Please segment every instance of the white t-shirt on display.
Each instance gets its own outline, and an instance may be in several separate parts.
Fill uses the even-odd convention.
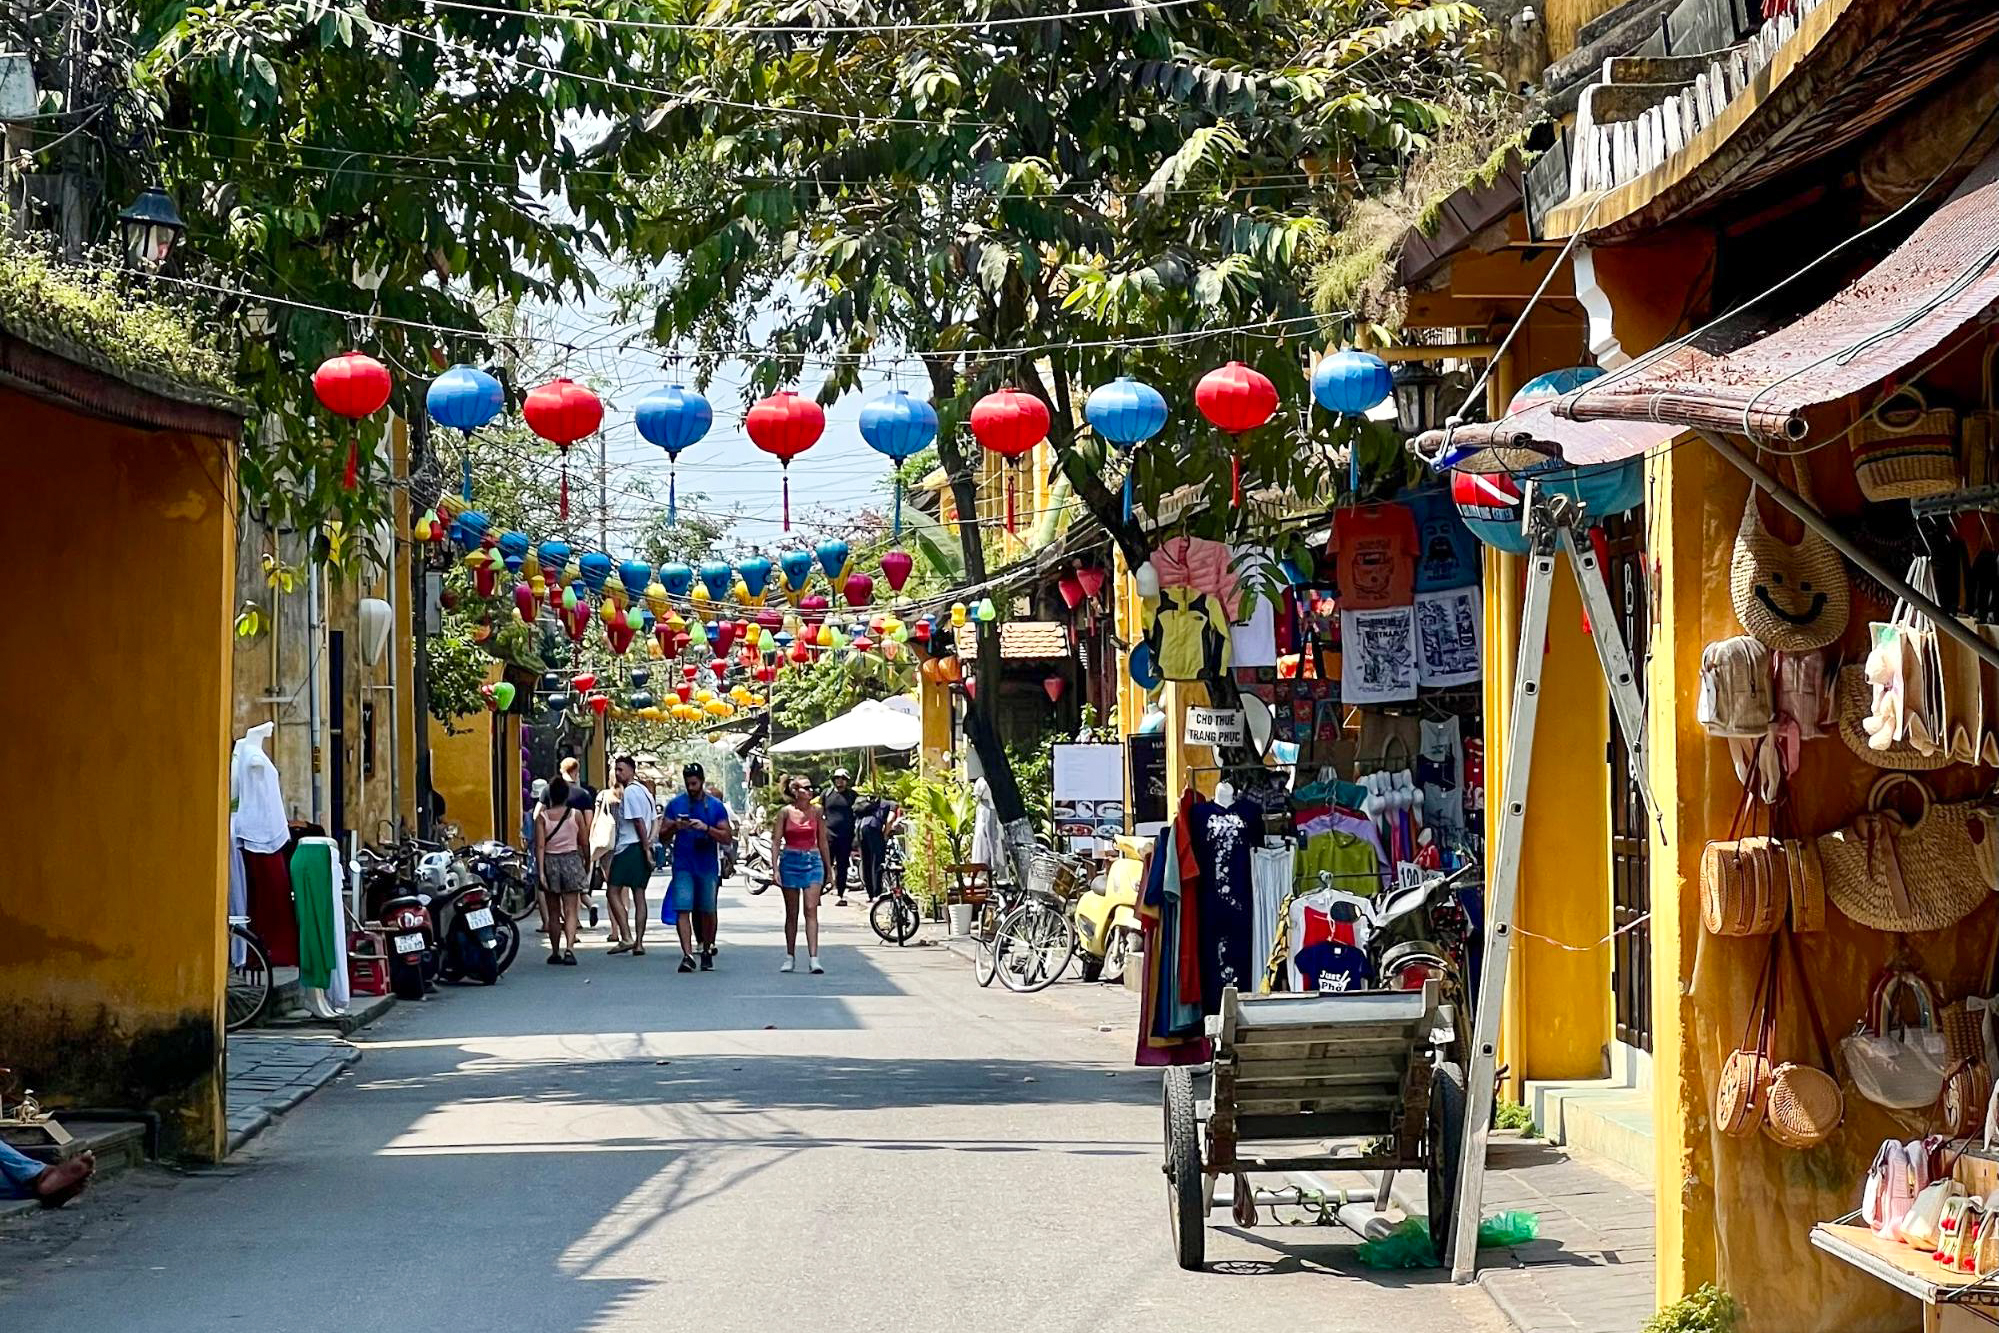
[[[657,821],[657,808],[653,798],[643,785],[635,781],[626,786],[619,812],[614,853],[623,851],[629,847],[639,844],[641,837],[634,824],[647,830],[647,840],[651,837],[650,833]]]

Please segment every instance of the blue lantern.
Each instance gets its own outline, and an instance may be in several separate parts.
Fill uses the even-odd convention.
[[[1320,360],[1312,374],[1312,392],[1316,401],[1327,410],[1343,415],[1356,416],[1362,415],[1388,398],[1394,388],[1390,368],[1384,360],[1372,354],[1348,349],[1333,353]]]
[[[579,572],[584,583],[591,595],[600,595],[613,571],[613,562],[609,556],[600,552],[589,552],[578,558]]]
[[[849,543],[836,539],[829,539],[819,543],[816,549],[817,560],[828,581],[837,587],[846,568],[850,555]]]
[[[737,572],[753,603],[762,601],[775,565],[768,557],[757,555],[741,561],[737,566]]]
[[[692,568],[684,563],[672,562],[659,566],[659,577],[663,586],[670,596],[678,598],[686,598],[691,592],[695,576]]]
[[[788,587],[793,594],[802,592],[808,581],[813,567],[812,553],[802,550],[783,552],[778,559],[778,564],[786,579]]]
[[[773,642],[777,644],[780,649],[788,649],[794,641],[794,637],[789,631],[781,629],[773,634]]]
[[[1127,452],[1164,428],[1168,413],[1164,398],[1155,389],[1129,376],[1121,377],[1092,391],[1085,403],[1085,417],[1097,433]],[[1123,505],[1124,519],[1129,522],[1133,506],[1133,471],[1128,465],[1124,484]]]
[[[727,563],[719,561],[706,561],[700,567],[699,576],[713,601],[720,602],[727,600],[730,594],[734,571]]]
[[[527,536],[517,531],[508,531],[501,534],[498,540],[498,548],[505,567],[510,574],[518,574],[524,565],[530,546]]]
[[[482,512],[468,509],[462,511],[455,517],[449,534],[462,550],[469,551],[481,545],[490,527],[490,518]]]
[[[899,537],[902,489],[899,467],[934,441],[939,427],[935,409],[926,401],[910,397],[905,390],[896,389],[864,404],[859,417],[860,432],[870,447],[889,458],[897,466],[893,534]]]
[[[426,393],[426,406],[430,417],[440,425],[459,430],[465,435],[488,424],[504,407],[504,390],[497,378],[469,364],[450,367],[433,381]],[[461,496],[469,504],[472,497],[472,469],[468,446],[461,454]]]
[[[668,453],[670,462],[669,481],[669,524],[677,522],[677,457],[679,452],[702,439],[712,426],[713,414],[710,404],[700,393],[671,384],[654,391],[641,400],[635,411],[636,427],[643,438]]]
[[[543,575],[550,584],[558,584],[572,555],[572,548],[565,542],[552,540],[543,542],[536,550],[537,560]]]
[[[618,573],[621,583],[634,603],[639,602],[643,597],[652,575],[651,566],[645,562],[627,559],[618,566]]]

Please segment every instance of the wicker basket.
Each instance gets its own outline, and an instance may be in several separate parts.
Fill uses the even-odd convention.
[[[1770,648],[1791,652],[1809,652],[1833,644],[1845,630],[1851,614],[1851,591],[1845,566],[1835,548],[1807,527],[1795,545],[1784,541],[1764,524],[1759,507],[1759,489],[1751,484],[1729,562],[1731,607],[1746,632]],[[1801,460],[1795,471],[1798,494],[1809,503],[1811,499],[1809,470]]]
[[[1875,767],[1898,771],[1929,771],[1944,767],[1952,761],[1943,749],[1926,755],[1905,741],[1896,741],[1884,750],[1872,749],[1860,721],[1872,712],[1872,690],[1859,663],[1841,667],[1837,674],[1835,689],[1836,728],[1842,740],[1857,757]]]
[[[1767,1093],[1767,1111],[1762,1127],[1768,1137],[1786,1147],[1800,1150],[1814,1148],[1831,1137],[1843,1119],[1844,1099],[1839,1083],[1824,1071],[1811,1065],[1787,1062],[1772,1070]]]
[[[1845,915],[1862,925],[1896,934],[1944,930],[1963,919],[1991,894],[1994,821],[1989,808],[1977,803],[1938,803],[1921,781],[1901,774],[1887,774],[1870,791],[1868,811],[1857,817],[1852,825],[1816,839],[1827,893]],[[1912,821],[1884,804],[1897,786],[1915,787],[1922,807]]]
[[[1036,849],[1030,862],[1026,886],[1030,893],[1066,901],[1088,887],[1089,877],[1086,868],[1076,861],[1044,849]]]
[[[1865,498],[1876,501],[1921,498],[1952,491],[1960,482],[1956,449],[1957,415],[1952,409],[1931,409],[1917,388],[1906,385],[1857,423],[1851,439],[1856,482]]]

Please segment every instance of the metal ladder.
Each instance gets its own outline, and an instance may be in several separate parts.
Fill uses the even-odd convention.
[[[1495,849],[1487,903],[1487,936],[1475,1014],[1471,1064],[1467,1074],[1466,1122],[1459,1164],[1452,1251],[1448,1258],[1454,1283],[1468,1283],[1474,1276],[1487,1148],[1494,1102],[1499,1021],[1513,942],[1524,826],[1545,657],[1545,640],[1558,552],[1566,557],[1574,574],[1636,785],[1656,824],[1661,815],[1650,791],[1644,705],[1599,562],[1585,535],[1589,520],[1583,506],[1570,495],[1546,493],[1530,484],[1523,506],[1530,547],[1517,664],[1501,792],[1505,802],[1491,843]]]

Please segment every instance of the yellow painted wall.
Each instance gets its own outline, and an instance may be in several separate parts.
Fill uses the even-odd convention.
[[[442,723],[430,718],[432,783],[446,803],[445,820],[457,825],[466,842],[494,838],[491,791],[491,772],[493,737],[490,716],[482,713],[456,720],[457,733],[449,732]]]
[[[947,685],[919,677],[918,690],[920,718],[922,727],[919,761],[923,772],[934,774],[948,767],[952,760],[951,694]]]
[[[0,620],[0,768],[57,799],[38,801],[0,846],[0,1058],[48,1103],[143,1107],[161,1113],[163,1151],[202,1160],[223,1153],[222,1034],[234,565],[233,446],[210,438],[128,430],[75,415],[0,388],[0,417],[14,465],[0,503],[18,587],[52,591]],[[129,792],[112,807],[90,797],[108,782]]]
[[[1542,11],[1550,57],[1557,60],[1575,50],[1577,30],[1584,24],[1615,8],[1625,0],[1544,0]]]
[[[415,756],[418,733],[415,714],[414,611],[411,591],[413,549],[409,539],[414,520],[406,487],[395,488],[392,529],[395,539],[391,576],[395,592],[390,598],[395,610],[389,653],[394,663],[393,727],[398,817],[413,831],[416,826],[419,793],[415,781]],[[407,477],[409,444],[407,424],[398,418],[393,424],[391,434],[393,468],[397,477]]]

